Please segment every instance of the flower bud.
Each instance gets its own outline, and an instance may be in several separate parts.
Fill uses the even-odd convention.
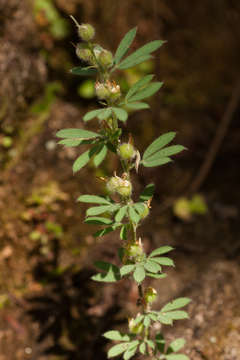
[[[133,146],[129,143],[123,143],[125,144],[121,144],[118,149],[120,157],[124,160],[128,160],[132,159],[135,155],[135,150]]]
[[[82,24],[78,26],[78,34],[80,38],[84,41],[89,41],[93,39],[95,35],[95,30],[93,26],[89,24]]]
[[[144,294],[144,299],[147,304],[150,304],[155,301],[157,296],[157,292],[154,288],[150,287],[149,287],[145,289]]]
[[[139,334],[143,331],[144,327],[142,322],[140,322],[136,324],[135,325],[135,320],[136,319],[132,318],[128,320],[128,324],[130,333],[135,334]]]
[[[116,193],[125,198],[127,198],[131,196],[132,190],[132,185],[130,181],[117,176],[113,176],[115,177],[111,177],[106,186],[107,186],[107,189],[111,194]]]
[[[105,68],[107,68],[112,65],[113,61],[113,57],[111,52],[107,50],[102,50],[99,54],[97,58],[99,63]]]
[[[108,88],[102,83],[97,82],[95,85],[95,89],[96,95],[99,99],[105,99],[109,98],[109,97],[111,94]]]
[[[125,249],[125,255],[129,260],[136,261],[141,261],[143,259],[144,253],[142,246],[137,242],[133,244],[128,244],[126,248]]]
[[[76,49],[76,55],[82,60],[88,62],[92,62],[92,58],[93,58],[91,51],[88,47],[87,44],[82,43],[78,43]]]

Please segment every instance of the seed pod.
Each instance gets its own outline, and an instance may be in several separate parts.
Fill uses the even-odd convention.
[[[119,187],[119,180],[120,178],[116,176],[110,178],[106,185],[108,191],[112,194],[116,192],[118,187]]]
[[[99,99],[107,99],[109,98],[111,94],[108,88],[108,87],[105,86],[105,84],[97,82],[95,85],[95,89],[96,95]]]
[[[82,24],[78,26],[78,34],[80,38],[84,41],[89,41],[93,39],[95,35],[95,30],[93,26],[89,24]]]
[[[128,244],[126,248],[125,249],[125,255],[129,260],[136,261],[141,261],[143,259],[144,253],[142,246],[137,242],[133,244]]]
[[[99,54],[97,58],[99,63],[105,68],[107,68],[112,65],[113,61],[113,56],[111,52],[107,50],[102,50]]]
[[[119,186],[117,187],[116,192],[121,196],[125,198],[127,198],[131,196],[132,190],[132,185],[130,181],[126,180],[124,180],[120,178],[121,181],[119,182]]]
[[[132,318],[128,320],[128,324],[130,333],[135,334],[139,334],[143,331],[144,327],[142,322],[135,324],[134,318]]]
[[[93,57],[90,49],[89,49],[87,44],[82,43],[78,43],[76,49],[76,55],[82,60],[88,62],[92,62]]]
[[[124,143],[119,146],[118,150],[120,157],[124,160],[128,160],[132,159],[135,155],[135,150],[133,146],[129,143]]]
[[[150,304],[155,301],[157,296],[157,292],[154,288],[150,287],[149,287],[145,289],[144,294],[144,299],[146,303],[146,304]]]

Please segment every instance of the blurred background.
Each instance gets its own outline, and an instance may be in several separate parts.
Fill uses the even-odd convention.
[[[75,201],[78,196],[85,193],[102,193],[103,185],[96,177],[110,175],[113,168],[117,169],[118,163],[114,157],[109,157],[101,170],[96,170],[92,164],[73,177],[71,166],[79,152],[78,148],[63,148],[56,145],[55,132],[64,127],[81,127],[83,114],[95,107],[94,84],[92,80],[72,76],[68,70],[79,64],[73,45],[77,42],[76,29],[69,17],[70,13],[80,22],[89,22],[96,27],[96,41],[114,52],[125,32],[138,25],[134,49],[155,38],[169,41],[156,53],[154,60],[117,74],[123,92],[145,74],[155,73],[157,79],[164,82],[164,88],[150,100],[151,109],[132,114],[124,131],[134,133],[136,147],[141,151],[158,135],[164,132],[177,130],[177,142],[187,147],[188,151],[177,156],[174,163],[161,167],[141,170],[135,181],[136,195],[148,182],[155,182],[157,190],[152,206],[152,216],[146,219],[140,231],[146,251],[165,244],[175,246],[173,257],[177,268],[169,270],[167,279],[151,282],[160,295],[155,305],[156,309],[174,297],[187,296],[193,299],[189,309],[191,319],[164,330],[169,340],[182,335],[188,340],[185,350],[192,360],[240,360],[239,260],[240,256],[239,219],[239,159],[240,128],[239,122],[240,78],[239,70],[240,58],[240,3],[236,0],[204,0],[197,2],[186,0],[163,1],[159,0],[0,0],[0,278],[0,360],[51,360],[106,359],[107,342],[100,335],[110,328],[124,329],[127,317],[136,314],[136,289],[131,282],[104,285],[92,282],[89,277],[94,273],[93,261],[101,259],[112,260],[119,245],[118,233],[96,240],[92,235],[93,229],[83,223],[84,209]],[[96,125],[93,121],[89,128],[94,130]]]

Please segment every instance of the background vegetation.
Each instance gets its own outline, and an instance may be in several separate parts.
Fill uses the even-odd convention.
[[[105,47],[114,50],[122,37],[131,27],[138,26],[137,47],[152,39],[164,39],[168,41],[154,60],[119,75],[122,88],[126,89],[142,75],[154,71],[159,81],[165,81],[162,91],[152,99],[152,110],[133,114],[127,126],[137,137],[137,147],[143,150],[159,132],[178,130],[178,141],[190,150],[181,155],[173,166],[151,169],[134,181],[137,189],[152,181],[157,183],[157,196],[153,204],[154,217],[146,220],[144,240],[149,250],[167,244],[176,247],[174,258],[177,267],[161,285],[161,296],[156,308],[171,298],[186,295],[194,300],[189,307],[192,322],[181,323],[170,336],[186,336],[188,345],[187,352],[194,360],[232,360],[240,358],[239,269],[239,143],[240,139],[239,116],[240,5],[237,1],[215,0],[192,3],[188,0],[159,1],[155,0],[88,1],[80,0],[0,0],[0,165],[1,169],[0,194],[0,359],[35,359],[39,360],[90,359],[105,359],[106,341],[98,335],[106,330],[125,323],[125,318],[133,311],[137,292],[128,283],[117,288],[109,284],[102,288],[88,280],[94,271],[91,264],[99,258],[111,260],[118,239],[111,236],[96,242],[89,227],[81,222],[84,215],[75,200],[80,193],[91,193],[96,188],[95,177],[107,175],[114,165],[114,157],[105,166],[103,173],[97,172],[93,165],[72,177],[71,164],[78,154],[76,150],[56,148],[55,133],[62,127],[81,127],[83,114],[94,107],[95,102],[92,82],[70,75],[69,69],[78,64],[73,44],[78,40],[68,14],[73,14],[79,21],[92,23],[97,29],[98,39]],[[103,184],[99,180],[96,191],[102,189]]]

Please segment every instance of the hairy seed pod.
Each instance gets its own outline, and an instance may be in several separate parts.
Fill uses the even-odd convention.
[[[112,65],[113,61],[113,56],[111,52],[107,50],[105,50],[103,49],[99,54],[97,58],[99,63],[105,68],[107,68]]]
[[[127,245],[127,247],[125,249],[125,253],[126,257],[130,260],[137,261],[141,261],[143,258],[144,252],[142,247],[139,243],[135,242],[137,243]]]
[[[105,100],[103,99],[107,99],[109,98],[111,94],[107,86],[105,86],[105,84],[97,82],[95,85],[95,90],[96,96],[100,99]]]
[[[128,324],[130,333],[135,334],[140,334],[144,329],[143,323],[142,322],[135,324],[134,319],[135,318],[132,318],[128,320]]]
[[[95,35],[95,30],[93,26],[89,24],[82,24],[78,26],[78,34],[80,38],[84,41],[89,41],[93,39]]]
[[[121,179],[121,180],[117,189],[116,190],[117,193],[124,198],[127,198],[131,196],[132,192],[132,185],[130,181]]]
[[[87,44],[82,43],[78,43],[76,49],[76,55],[82,60],[88,62],[92,62],[93,56],[90,49],[88,48]]]
[[[120,157],[124,160],[128,160],[132,159],[135,155],[135,150],[133,146],[129,143],[124,143],[119,146],[118,150]]]
[[[144,294],[144,299],[147,304],[149,304],[153,303],[156,299],[157,295],[157,291],[153,288],[151,287],[149,287],[145,289]]]

